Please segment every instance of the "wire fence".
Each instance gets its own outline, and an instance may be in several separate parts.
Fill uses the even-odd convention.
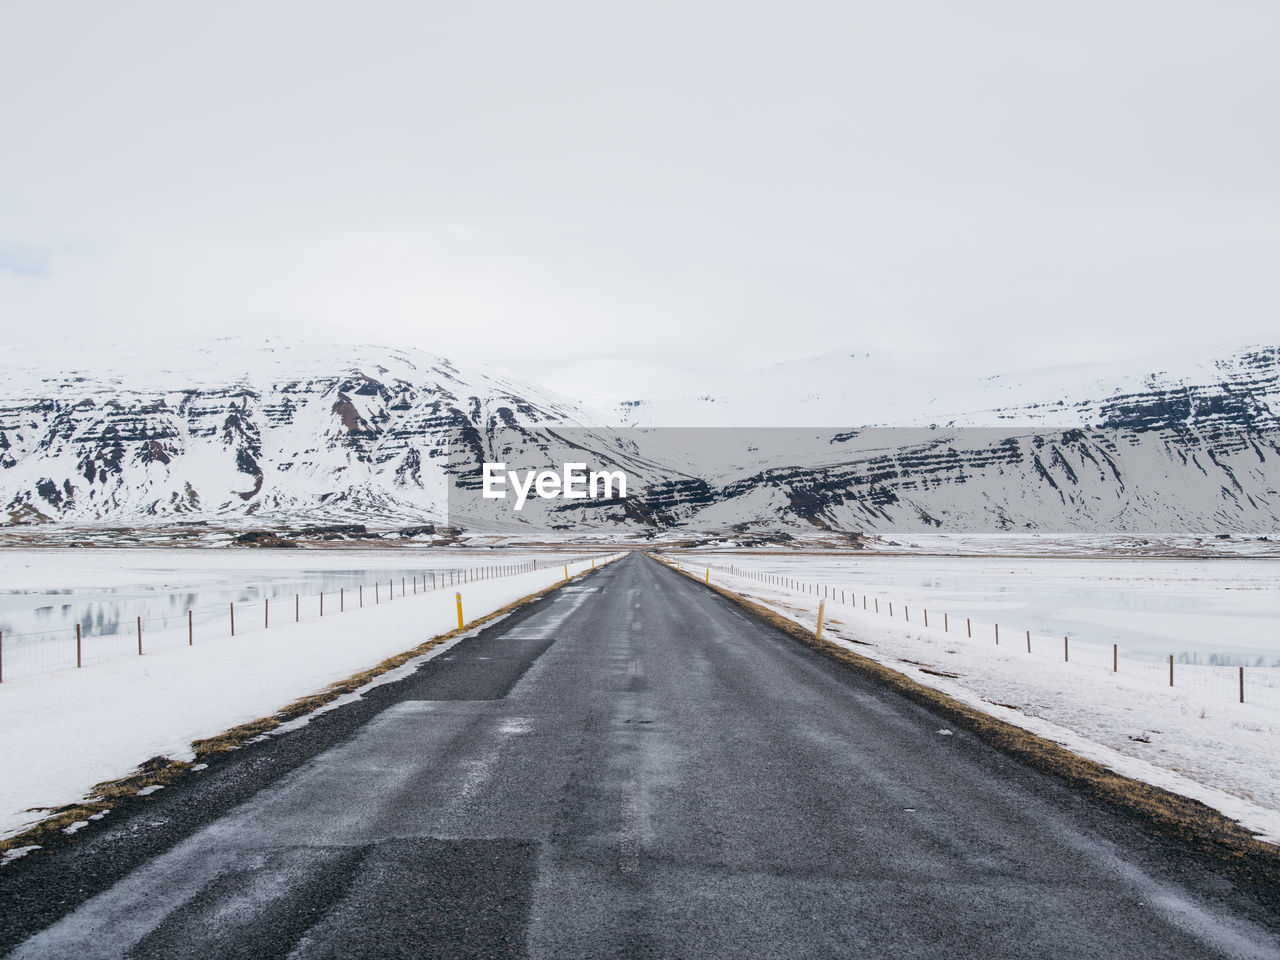
[[[321,593],[266,593],[255,599],[193,605],[183,613],[163,616],[138,616],[122,622],[85,612],[72,627],[27,632],[0,632],[0,682],[69,669],[87,668],[106,661],[202,643],[340,615],[472,583],[563,566],[568,577],[568,566],[592,559],[589,555],[431,571],[416,574],[391,575]]]
[[[961,649],[966,645],[985,643],[996,649],[1060,665],[1065,669],[1075,667],[1137,679],[1159,689],[1191,690],[1208,701],[1245,703],[1280,711],[1280,667],[1196,663],[1186,654],[1170,654],[1165,658],[1128,654],[1117,644],[1097,643],[1076,635],[1050,636],[1013,626],[953,615],[948,611],[909,605],[877,593],[859,592],[854,586],[822,584],[734,565],[720,566],[697,559],[697,573],[705,570],[708,581],[712,570],[811,596],[816,600],[890,618],[935,636],[944,635]]]

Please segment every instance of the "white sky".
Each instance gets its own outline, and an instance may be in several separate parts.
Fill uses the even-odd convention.
[[[537,377],[558,365],[605,357],[667,362],[714,374],[841,348],[900,353],[957,350],[1052,362],[1200,342],[1276,340],[1280,279],[1280,5],[1271,0],[782,2],[237,2],[11,2],[0,3],[0,333],[10,342],[137,333],[275,332],[407,344],[490,359]]]

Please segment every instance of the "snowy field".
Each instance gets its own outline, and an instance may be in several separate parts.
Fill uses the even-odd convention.
[[[1280,667],[1245,667],[1245,703],[1239,702],[1239,668],[1175,662],[1174,686],[1169,685],[1169,661],[1146,657],[1113,658],[1112,645],[1072,637],[1065,649],[1062,634],[1031,631],[1031,653],[1025,632],[1063,604],[1053,593],[1071,597],[1063,581],[1080,583],[1082,592],[1069,609],[1108,613],[1108,617],[1072,615],[1093,630],[1133,617],[1133,638],[1155,632],[1154,617],[1165,627],[1185,618],[1182,648],[1208,654],[1220,634],[1234,631],[1236,622],[1268,621],[1274,629],[1276,590],[1272,565],[1217,561],[1195,564],[1123,561],[1062,567],[1056,586],[1043,565],[1067,561],[1003,562],[914,558],[836,558],[808,555],[667,554],[699,576],[710,566],[712,581],[814,629],[824,591],[827,597],[825,636],[984,711],[1032,731],[1111,768],[1212,805],[1271,842],[1280,842]],[[1116,597],[1136,588],[1139,596],[1132,607],[1098,607],[1096,596]],[[1199,595],[1195,614],[1160,608],[1190,593]],[[1265,648],[1265,627],[1252,634],[1250,644]],[[1232,608],[1238,594],[1240,616],[1220,612]],[[1001,623],[1000,644],[995,643],[995,623]],[[940,571],[935,582],[926,577],[931,568]],[[1216,630],[1214,609],[1222,619]]]
[[[878,597],[882,602],[978,621],[1017,633],[1030,629],[1033,634],[1101,646],[1109,662],[1112,644],[1118,645],[1120,657],[1164,661],[1172,654],[1177,662],[1280,667],[1280,560],[1094,559],[875,556],[737,553],[705,556],[712,562]]]
[[[450,588],[413,594],[384,601],[295,622],[291,614],[266,629],[260,621],[247,623],[235,633],[189,646],[185,643],[141,655],[116,657],[84,667],[4,681],[0,686],[0,838],[41,819],[41,809],[79,801],[96,783],[130,774],[139,764],[157,755],[190,760],[192,742],[268,714],[457,626],[454,593],[461,592],[467,622],[557,582],[564,574],[564,558],[543,553],[536,571],[476,580]],[[62,550],[63,580],[87,587],[146,582],[144,561],[116,557],[122,566],[115,570],[95,559],[89,565]],[[226,558],[209,557],[209,567],[170,574],[185,583],[225,572]],[[341,561],[377,569],[381,561],[377,553],[346,552]],[[254,554],[253,562],[288,576],[287,558],[268,561]],[[570,575],[591,568],[592,558],[569,562]],[[30,568],[26,585],[37,588],[43,575]],[[178,551],[183,564],[194,552]],[[304,559],[291,550],[293,564]],[[3,554],[7,570],[13,554]]]
[[[137,654],[137,634],[140,626],[144,652],[229,636],[232,604],[236,607],[238,633],[258,626],[319,618],[323,593],[329,615],[359,604],[375,605],[398,597],[473,581],[479,577],[533,566],[562,564],[575,556],[527,552],[350,549],[278,550],[112,549],[0,550],[0,675],[9,680],[76,666],[76,626],[81,630],[81,662],[86,665],[121,655]]]

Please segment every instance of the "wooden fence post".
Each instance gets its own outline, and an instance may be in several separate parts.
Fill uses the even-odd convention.
[[[1170,654],[1169,657],[1169,683],[1170,687],[1174,687],[1174,655]]]
[[[189,646],[193,646],[193,613],[189,609],[188,614],[189,642]]]
[[[235,635],[234,606],[234,602],[230,602],[230,618],[231,636],[234,637]]]
[[[81,624],[77,623],[76,626],[76,657],[77,663],[76,665],[78,669],[82,667],[82,635]]]
[[[1243,704],[1245,702],[1244,681],[1244,666],[1239,666],[1239,702]]]
[[[139,656],[141,656],[143,652],[142,647],[142,636],[141,617],[137,616],[137,643]]]

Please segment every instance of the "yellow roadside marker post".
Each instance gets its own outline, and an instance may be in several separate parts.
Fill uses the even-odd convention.
[[[825,616],[825,600],[820,601],[817,624],[816,635],[816,639],[821,640],[823,627]]]
[[[456,601],[456,607],[458,624],[458,628],[461,629],[464,627],[464,622],[462,602],[461,594],[460,593],[455,593]]]

